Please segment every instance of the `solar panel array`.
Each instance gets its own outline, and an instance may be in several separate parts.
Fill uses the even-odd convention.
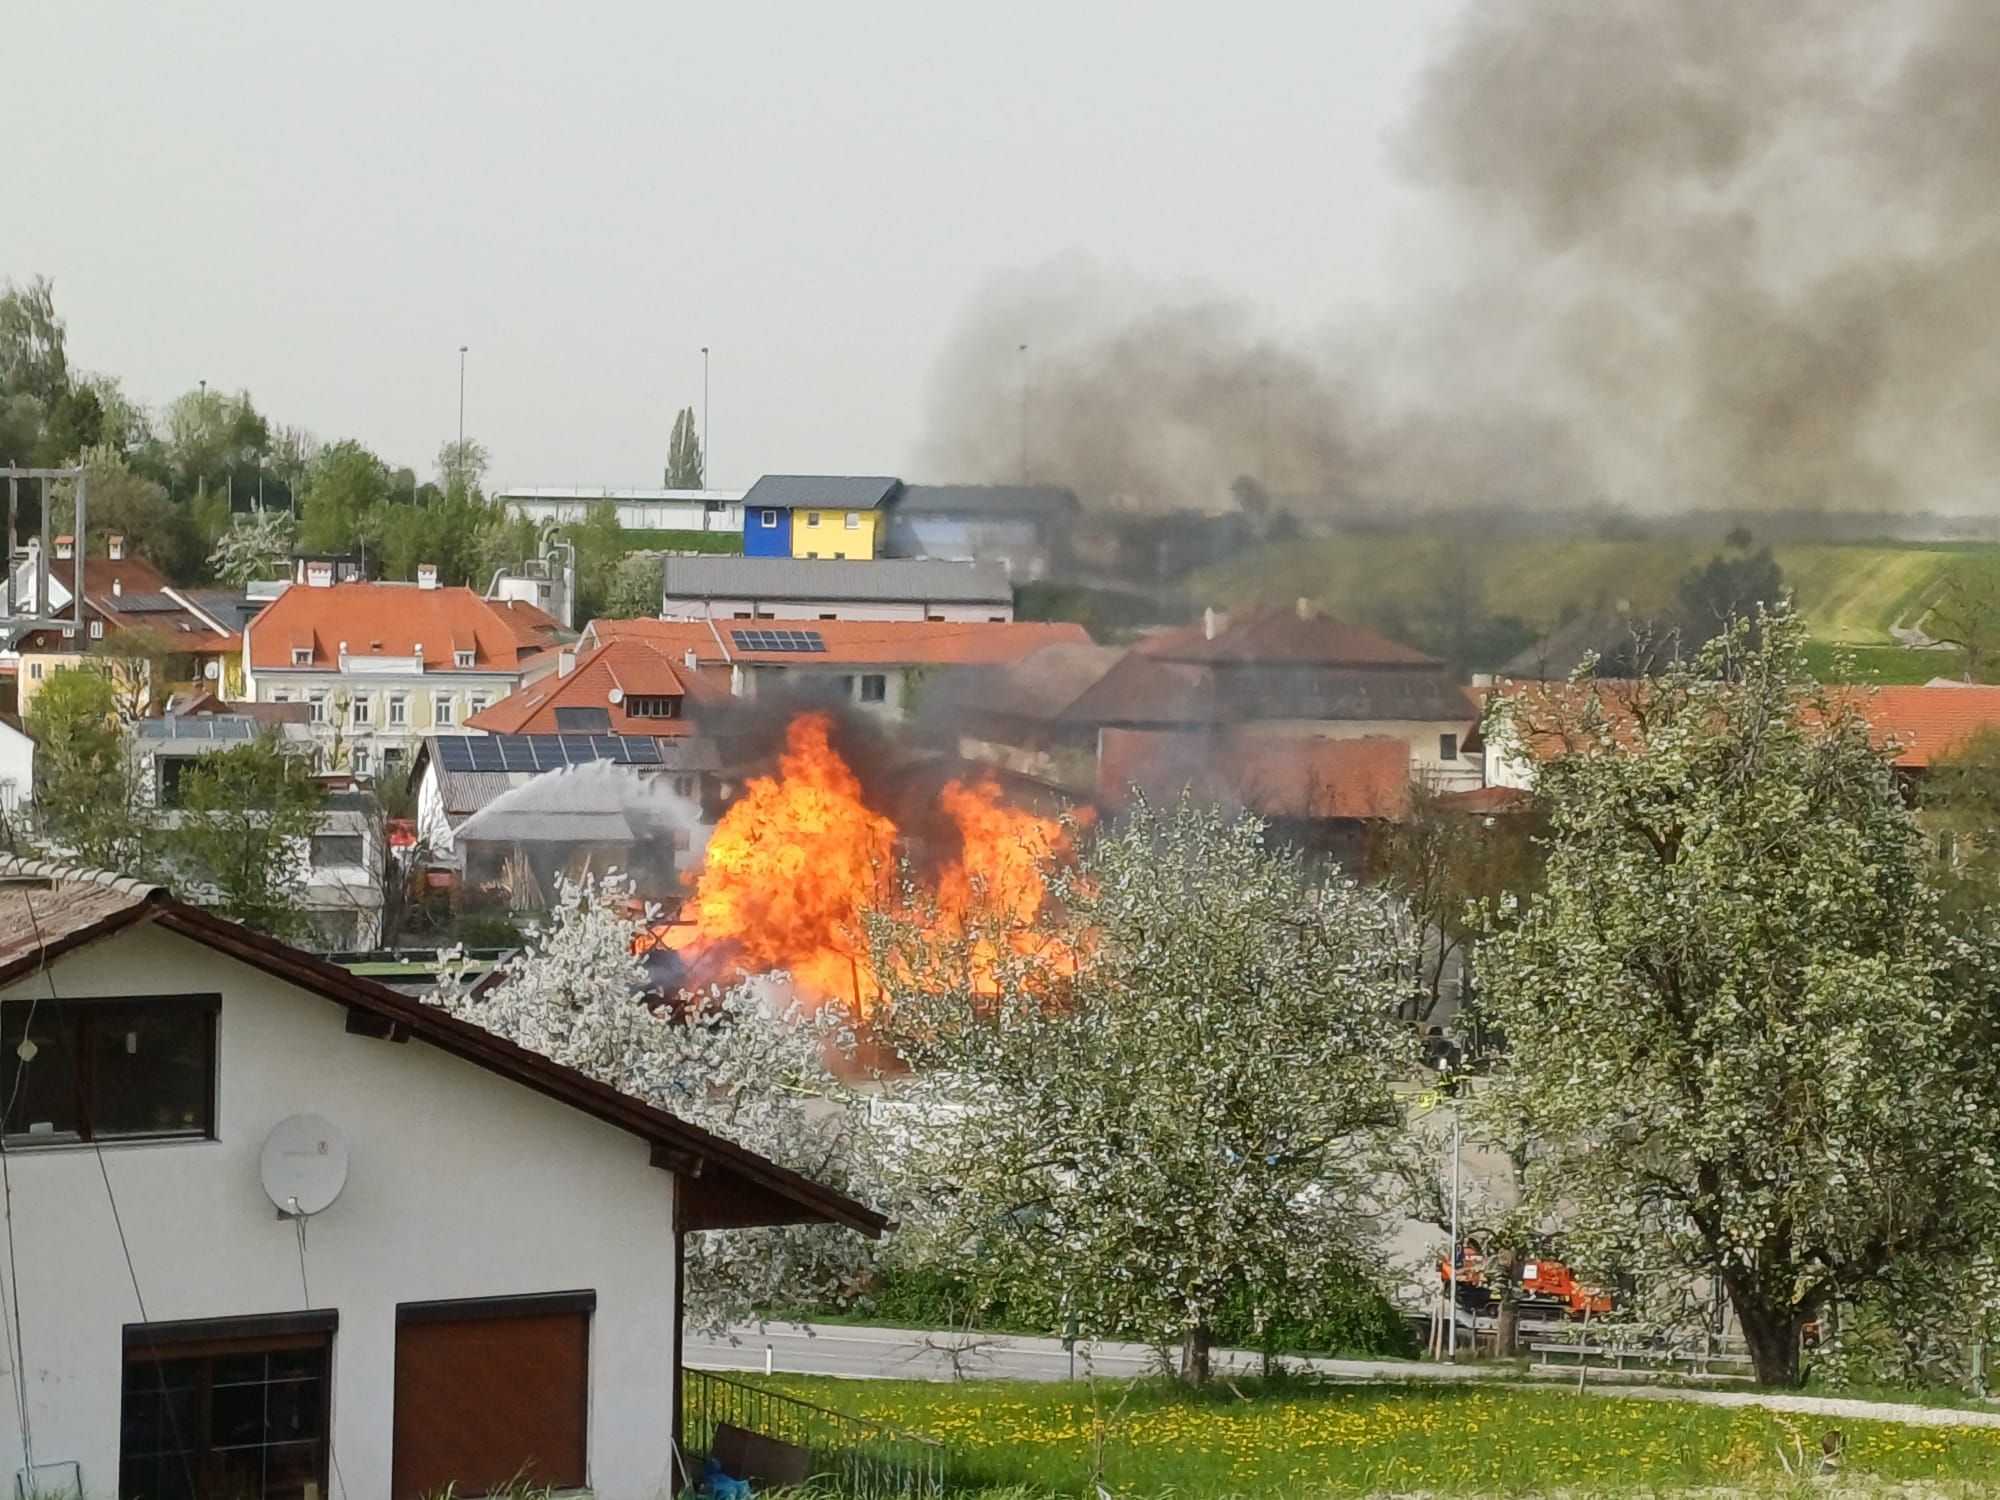
[[[734,629],[730,633],[738,649],[749,651],[807,653],[824,653],[826,648],[822,633],[817,631],[792,630]]]
[[[112,609],[125,614],[180,612],[184,606],[164,593],[156,592],[100,596]]]
[[[491,772],[539,772],[602,761],[636,765],[663,764],[659,746],[649,738],[609,735],[490,735],[441,737],[432,741],[438,765],[445,770]]]
[[[136,736],[145,740],[198,739],[223,740],[248,740],[255,737],[258,726],[246,717],[232,716],[189,715],[189,716],[137,720],[133,726]]]

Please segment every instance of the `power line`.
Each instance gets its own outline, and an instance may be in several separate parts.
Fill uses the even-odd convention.
[[[298,1214],[293,1216],[296,1230],[303,1303],[305,1311],[311,1311],[313,1307],[307,1268],[307,1215]],[[326,1438],[328,1457],[337,1489],[344,1500],[347,1493],[338,1463],[333,1424],[329,1415]],[[333,1408],[330,1391],[324,1408],[330,1413]],[[332,1378],[332,1370],[330,1365],[324,1378],[330,1382]]]

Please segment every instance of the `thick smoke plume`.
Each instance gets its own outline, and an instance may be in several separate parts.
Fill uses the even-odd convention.
[[[1964,511],[1990,506],[2000,459],[2000,11],[1994,0],[1476,0],[1424,75],[1396,158],[1439,207],[1437,242],[1454,247],[1451,272],[1344,326],[1275,335],[1234,305],[1132,293],[1104,273],[1065,264],[996,285],[966,317],[942,359],[927,463],[936,474],[1009,481],[1020,474],[1018,342],[1033,345],[1032,469],[1038,479],[1071,483],[1090,500],[1213,504],[1245,473],[1291,501],[1340,508],[1506,505]]]

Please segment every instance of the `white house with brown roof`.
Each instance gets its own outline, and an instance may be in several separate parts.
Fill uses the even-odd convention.
[[[775,1223],[828,1222],[876,1235],[885,1222],[863,1205],[473,1025],[131,881],[21,861],[0,861],[0,1032],[14,1081],[4,1123],[9,1182],[3,1273],[9,1313],[0,1438],[25,1492],[112,1496],[416,1497],[486,1493],[514,1478],[609,1500],[653,1500],[679,1491],[681,1244],[689,1232]]]
[[[266,607],[243,631],[246,695],[253,702],[304,702],[332,767],[364,776],[405,766],[426,733],[452,731],[541,672],[555,670],[553,649],[563,638],[558,622],[530,603],[483,599],[467,588],[414,583],[326,582],[292,586]]]

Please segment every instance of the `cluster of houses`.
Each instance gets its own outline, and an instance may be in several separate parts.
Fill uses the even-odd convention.
[[[409,583],[373,581],[345,559],[300,558],[289,579],[240,591],[177,588],[113,537],[105,556],[83,559],[80,601],[55,580],[77,575],[67,539],[56,542],[63,569],[17,568],[23,589],[46,572],[52,611],[83,622],[28,631],[0,655],[0,685],[12,678],[15,715],[0,717],[0,813],[33,797],[32,744],[18,720],[55,670],[91,662],[118,676],[135,708],[134,748],[152,796],[171,808],[182,768],[217,747],[263,735],[311,759],[333,787],[323,831],[306,851],[309,913],[326,951],[368,950],[381,943],[386,881],[411,871],[462,909],[535,912],[568,878],[616,867],[671,903],[719,816],[747,778],[771,767],[770,707],[832,704],[891,729],[913,759],[978,767],[1040,803],[1116,806],[1138,791],[1156,800],[1183,792],[1259,815],[1283,838],[1357,871],[1421,786],[1469,814],[1492,816],[1528,778],[1530,757],[1479,735],[1490,682],[1463,683],[1428,655],[1309,606],[1214,611],[1118,645],[1094,642],[1078,624],[1016,620],[1013,585],[1061,556],[1073,497],[1043,488],[916,486],[888,477],[768,475],[744,493],[511,491],[501,497],[528,515],[559,521],[608,500],[637,530],[742,530],[742,554],[665,551],[656,614],[568,626],[567,579],[526,570],[486,590],[442,586],[430,567]],[[2000,718],[2000,691],[1941,684],[1883,690],[1875,710],[1913,770]],[[408,788],[413,805],[385,819],[374,792]]]
[[[321,956],[276,942],[129,878],[0,856],[0,1050],[15,1063],[0,1145],[9,1166],[0,1437],[19,1493],[287,1495],[486,1493],[517,1479],[624,1500],[677,1491],[687,1479],[681,1341],[685,1237],[707,1231],[814,1222],[879,1235],[886,1221],[865,1205]],[[510,911],[532,908],[581,869],[614,865],[668,895],[745,778],[766,768],[773,711],[827,703],[880,725],[913,767],[981,767],[1025,796],[1102,806],[1184,793],[1260,814],[1285,838],[1355,866],[1424,786],[1477,817],[1517,802],[1536,750],[1481,734],[1492,683],[1463,684],[1437,659],[1307,606],[1221,611],[1114,646],[1071,624],[1015,620],[1012,585],[1058,555],[1062,500],[840,477],[770,476],[740,497],[637,491],[614,499],[636,530],[742,530],[743,556],[664,556],[657,615],[567,624],[561,575],[528,570],[487,590],[370,580],[340,559],[301,559],[290,579],[244,592],[177,588],[118,543],[82,563],[82,592],[31,602],[51,623],[15,635],[0,658],[13,709],[0,723],[0,807],[33,798],[33,747],[17,718],[58,669],[82,664],[112,672],[133,702],[132,752],[163,807],[196,758],[258,736],[311,760],[336,792],[307,856],[324,949],[372,946],[390,868]],[[1870,711],[1912,775],[2000,720],[2000,687],[1885,688]],[[562,520],[578,493],[517,492],[509,503]],[[408,819],[384,819],[376,794],[396,781],[415,791]]]

